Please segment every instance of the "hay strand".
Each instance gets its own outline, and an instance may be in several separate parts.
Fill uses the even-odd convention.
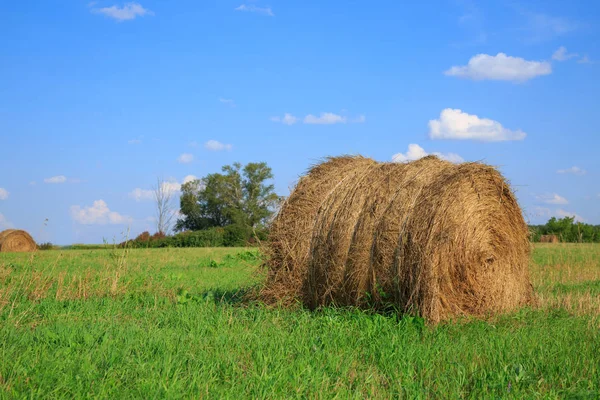
[[[10,229],[0,232],[0,252],[31,252],[36,250],[37,246],[34,240],[26,231]]]
[[[298,300],[312,309],[331,304],[383,308],[393,305],[401,311],[419,314],[434,323],[461,315],[480,315],[507,311],[528,303],[533,299],[528,270],[529,251],[528,230],[520,208],[508,184],[498,171],[488,165],[477,163],[453,164],[431,156],[407,164],[379,163],[367,158],[344,156],[330,159],[312,168],[300,181],[282,207],[271,228],[267,283],[262,292],[263,300],[287,303]]]

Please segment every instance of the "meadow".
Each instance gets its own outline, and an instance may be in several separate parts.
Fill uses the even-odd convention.
[[[238,248],[186,249],[135,249],[55,250],[26,254],[0,254],[0,398],[399,398],[600,398],[600,244],[535,244],[530,267],[538,304],[509,314],[479,320],[466,318],[429,327],[421,318],[329,307],[315,312],[294,308],[276,308],[241,299],[264,281],[260,255],[256,249]]]

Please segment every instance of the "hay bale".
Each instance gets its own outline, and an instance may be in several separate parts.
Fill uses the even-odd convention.
[[[508,184],[496,169],[481,163],[451,164],[432,155],[407,164],[379,163],[367,158],[344,156],[330,159],[312,168],[299,182],[280,210],[271,227],[267,283],[261,297],[268,302],[283,302],[300,301],[311,309],[331,304],[373,308],[386,308],[392,305],[403,312],[416,313],[435,323],[459,315],[481,315],[511,310],[530,302],[533,296],[528,269],[529,252],[528,229],[519,206]]]
[[[541,243],[558,243],[560,242],[558,236],[556,235],[541,235],[540,240]]]
[[[0,252],[31,252],[36,250],[37,246],[34,240],[26,231],[10,229],[0,232]]]

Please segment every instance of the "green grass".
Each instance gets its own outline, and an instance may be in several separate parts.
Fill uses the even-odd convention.
[[[465,319],[430,327],[418,318],[379,315],[355,310],[329,308],[318,312],[263,307],[260,303],[239,303],[240,294],[262,282],[263,278],[255,249],[171,249],[119,251],[107,250],[80,250],[38,252],[35,256],[0,254],[0,398],[297,398],[598,398],[600,394],[600,285],[600,245],[570,245],[536,246],[531,265],[532,279],[539,297],[539,306],[482,321]]]

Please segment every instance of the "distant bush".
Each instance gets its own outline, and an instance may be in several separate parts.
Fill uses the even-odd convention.
[[[187,247],[235,247],[252,246],[266,240],[268,235],[265,229],[256,230],[256,236],[254,230],[248,227],[237,225],[229,225],[224,228],[216,227],[195,231],[187,231],[171,236],[166,236],[158,233],[150,236],[149,232],[143,232],[134,239],[120,244],[120,247],[141,248]]]
[[[252,236],[252,229],[246,226],[237,224],[227,225],[224,229],[223,244],[226,247],[239,247],[246,246]]]
[[[173,236],[164,238],[163,241],[166,245],[161,247],[221,247],[225,246],[224,241],[224,228],[210,228],[204,230],[184,232]]]
[[[58,247],[56,246],[54,246],[51,242],[48,242],[40,244],[38,246],[39,251],[40,250],[52,250]]]

